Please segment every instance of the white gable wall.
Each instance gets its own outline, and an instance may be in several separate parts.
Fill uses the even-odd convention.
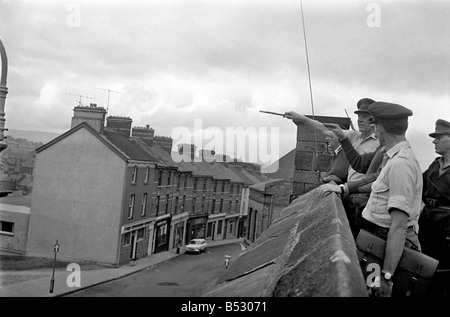
[[[53,247],[57,239],[60,247],[57,259],[90,260],[102,263],[116,265],[119,240],[120,225],[122,210],[122,200],[126,166],[126,162],[105,144],[85,128],[81,128],[37,154],[34,172],[34,180],[31,206],[29,232],[27,244],[27,254],[38,256],[54,256]]]

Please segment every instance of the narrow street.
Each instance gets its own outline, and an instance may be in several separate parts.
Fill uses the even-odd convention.
[[[225,255],[228,251],[231,257],[230,266],[241,252],[241,248],[239,243],[223,245],[207,248],[206,252],[201,254],[183,254],[170,260],[161,263],[155,266],[117,280],[89,288],[66,296],[67,297],[199,297],[213,286],[219,276],[225,272]]]

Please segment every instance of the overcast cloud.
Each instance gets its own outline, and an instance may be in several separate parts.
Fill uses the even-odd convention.
[[[107,92],[93,88],[111,89],[120,93],[111,92],[108,115],[131,116],[134,126],[152,125],[158,135],[170,136],[176,127],[194,129],[194,119],[202,119],[203,128],[218,127],[224,131],[227,127],[275,127],[280,131],[279,153],[283,155],[295,147],[295,125],[283,118],[260,114],[259,109],[283,112],[293,110],[306,114],[312,114],[299,0],[267,1],[206,0],[150,1],[0,1],[0,36],[6,48],[9,60],[8,89],[6,104],[6,128],[48,131],[62,133],[69,129],[74,107],[80,98],[67,94],[87,95],[94,99],[81,99],[84,105],[94,102],[103,107],[107,106]],[[413,110],[408,136],[424,170],[436,156],[428,133],[433,131],[436,118],[450,119],[449,95],[450,75],[450,1],[321,1],[303,0],[315,115],[345,116],[345,108],[356,124],[356,102],[363,97],[399,103]],[[380,10],[380,27],[369,27],[367,22],[374,6]]]

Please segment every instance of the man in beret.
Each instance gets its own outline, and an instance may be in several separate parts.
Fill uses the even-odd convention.
[[[390,296],[392,291],[392,278],[403,252],[405,246],[415,249],[420,250],[420,243],[417,235],[418,227],[418,220],[421,209],[421,200],[423,184],[421,168],[415,155],[409,143],[406,139],[405,134],[408,127],[408,117],[412,115],[412,111],[400,105],[386,102],[375,102],[369,106],[369,111],[374,117],[375,130],[380,142],[385,148],[386,152],[383,157],[380,174],[372,186],[372,190],[367,204],[362,213],[363,220],[362,228],[386,240],[385,256],[381,272],[380,287],[372,289],[375,296]]]
[[[419,240],[421,244],[423,252],[440,261],[430,289],[429,296],[438,297],[450,297],[450,187],[450,122],[442,119],[436,120],[435,132],[429,134],[430,137],[434,138],[435,152],[441,156],[435,159],[423,174],[423,192],[422,199],[425,205],[419,219]]]

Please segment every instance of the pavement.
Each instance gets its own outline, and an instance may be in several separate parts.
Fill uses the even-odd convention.
[[[115,268],[108,268],[84,271],[81,266],[80,278],[81,282],[79,287],[74,286],[72,287],[68,286],[70,280],[69,275],[73,276],[73,271],[67,271],[63,269],[55,269],[53,293],[50,293],[50,286],[52,275],[52,269],[46,269],[27,271],[0,271],[0,280],[8,281],[9,285],[0,286],[0,297],[56,297],[72,293],[135,273],[176,257],[184,253],[185,249],[181,246],[179,255],[176,253],[176,249],[151,255],[145,258],[130,262],[131,263]],[[208,241],[208,248],[220,245],[238,243],[243,242],[243,238],[218,241]]]

